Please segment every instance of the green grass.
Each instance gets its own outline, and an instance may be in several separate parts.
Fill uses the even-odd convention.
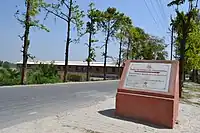
[[[193,105],[197,105],[200,106],[200,103],[198,102],[194,102],[187,100],[182,100],[182,103]]]
[[[193,87],[195,88],[188,87],[183,88],[186,90],[189,90],[193,92],[200,92],[200,88],[197,88]]]
[[[199,105],[200,107],[200,103],[198,102],[194,102],[189,99],[199,99],[200,101],[200,94],[196,92],[200,92],[200,89],[198,88],[184,88],[182,94],[181,102],[188,104],[190,104]],[[185,91],[186,89],[187,91],[188,92]]]
[[[188,99],[193,98],[194,95],[190,94],[192,93],[186,92],[183,91],[182,94],[182,99]]]

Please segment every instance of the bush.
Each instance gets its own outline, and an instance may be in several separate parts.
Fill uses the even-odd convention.
[[[50,64],[39,64],[37,67],[29,72],[28,73],[27,83],[30,84],[41,84],[52,83],[56,83],[61,81],[54,65],[52,64],[48,65]]]
[[[35,72],[31,74],[28,76],[28,78],[27,83],[30,84],[43,84],[52,83],[56,83],[60,82],[60,78],[58,76],[54,76],[48,77],[42,76],[40,72]]]
[[[76,73],[68,73],[67,78],[68,81],[79,82],[86,81],[86,74]]]
[[[0,86],[11,85],[18,85],[20,82],[20,72],[16,70],[8,68],[0,68]]]
[[[49,65],[45,64],[41,64],[36,67],[36,68],[29,71],[28,70],[27,77],[27,84],[41,84],[52,83],[56,83],[61,81],[54,65],[52,64]],[[6,68],[0,67],[0,86],[11,85],[16,85],[20,84],[20,71],[16,70],[17,69]]]

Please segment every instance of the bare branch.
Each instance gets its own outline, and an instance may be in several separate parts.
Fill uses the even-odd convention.
[[[195,9],[196,7],[197,9],[198,5],[199,0],[197,0],[196,3]]]
[[[66,4],[65,0],[63,0],[63,4],[69,9],[69,7],[67,3]]]
[[[50,13],[51,13],[56,16],[60,18],[61,19],[62,19],[67,22],[69,21],[65,18],[50,10],[45,7],[43,8]]]
[[[100,49],[102,49],[105,45],[105,44],[101,46]]]
[[[89,47],[88,43],[85,43],[86,46]]]
[[[17,36],[19,37],[22,42],[24,38],[24,34],[23,36],[19,35]]]
[[[48,16],[49,12],[47,10],[46,16],[45,14],[44,20],[46,20]]]
[[[59,12],[68,19],[68,22],[70,18],[69,17],[69,16],[62,12]]]

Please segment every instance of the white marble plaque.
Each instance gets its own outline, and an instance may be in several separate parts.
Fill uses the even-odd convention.
[[[131,89],[137,89],[152,90],[157,91],[168,92],[170,76],[171,72],[171,64],[159,63],[141,63],[132,62],[129,66],[126,77],[125,76],[124,88]]]

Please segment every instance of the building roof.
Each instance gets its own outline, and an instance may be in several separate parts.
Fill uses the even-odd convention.
[[[31,65],[43,63],[41,64],[50,64],[52,63],[56,65],[65,65],[65,62],[63,61],[28,61],[27,64]],[[77,66],[87,66],[87,62],[85,61],[68,61],[68,65]],[[104,62],[90,62],[90,66],[104,66]],[[107,61],[106,66],[113,67],[117,67],[117,63],[115,62],[108,62]],[[20,62],[17,62],[17,64],[22,64],[22,61],[18,61]]]

